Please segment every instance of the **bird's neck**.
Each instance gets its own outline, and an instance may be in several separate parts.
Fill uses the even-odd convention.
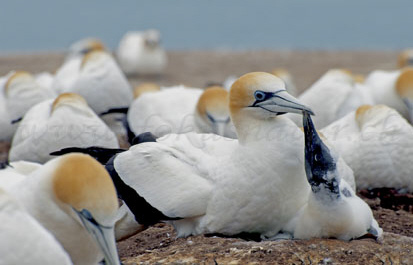
[[[234,123],[237,131],[238,139],[240,144],[243,145],[254,142],[270,142],[276,140],[287,141],[292,137],[298,137],[302,141],[302,133],[300,129],[289,119],[285,117],[281,116],[274,117],[266,119],[257,119],[254,117],[243,116],[242,119],[233,118]]]

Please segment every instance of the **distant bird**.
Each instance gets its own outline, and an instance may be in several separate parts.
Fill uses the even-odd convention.
[[[118,209],[118,204],[115,187],[106,170],[95,160],[88,155],[80,154],[69,154],[54,159],[32,172],[22,181],[13,186],[9,190],[31,215],[54,235],[70,256],[73,264],[98,264],[104,257],[107,264],[120,265],[116,248],[114,232],[114,226]],[[50,253],[43,253],[43,255],[50,255]]]
[[[314,234],[307,234],[297,231],[296,238],[321,237],[336,237],[347,240],[368,233],[372,220],[371,210],[355,198],[345,199],[344,204],[339,200],[339,196],[354,197],[354,193],[348,184],[337,183],[339,178],[347,179],[352,177],[352,171],[345,165],[339,165],[338,156],[324,162],[328,164],[334,163],[334,168],[324,168],[322,161],[317,158],[309,162],[313,175],[309,179],[314,193],[321,192],[315,195],[310,195],[310,188],[305,175],[303,155],[303,135],[297,126],[288,119],[280,116],[287,112],[302,113],[312,111],[286,92],[284,83],[278,78],[268,73],[251,73],[243,76],[234,83],[230,92],[230,106],[231,116],[236,127],[239,139],[233,140],[220,137],[205,139],[202,134],[189,133],[177,135],[171,134],[152,141],[132,146],[129,150],[114,155],[106,164],[120,196],[131,210],[139,224],[146,226],[162,221],[172,222],[179,236],[206,233],[219,233],[229,235],[235,235],[243,232],[260,234],[262,238],[272,238],[291,226],[303,228],[303,221],[294,218],[299,214],[305,216],[312,225],[314,220],[304,209],[314,211],[312,198],[331,194],[336,199],[331,203],[344,209],[337,209],[324,205],[321,213],[326,218],[331,214],[352,214],[344,217],[354,221],[342,229],[343,221],[329,223],[329,219],[321,219],[330,229],[324,230],[316,223],[315,227],[319,230]],[[330,177],[329,170],[338,176],[329,179],[321,180],[319,174],[326,174]],[[360,216],[352,215],[360,209],[364,210]],[[380,232],[378,226],[376,231],[369,231],[379,236]],[[348,209],[356,205],[357,209]],[[352,205],[347,209],[346,203]]]
[[[35,264],[53,265],[57,264],[68,265],[72,263],[67,253],[53,235],[40,224],[14,199],[8,194],[0,188],[0,264],[20,264],[24,265]]]
[[[317,128],[322,128],[339,119],[348,113],[355,110],[360,106],[364,104],[373,104],[373,100],[367,88],[355,81],[352,74],[346,70],[338,69],[333,69],[328,71],[309,88],[298,97],[304,104],[306,104],[312,108],[316,114],[313,120]],[[289,114],[287,116],[293,120],[298,125],[302,124],[299,115]]]
[[[364,105],[344,117],[321,130],[323,134],[341,155],[348,165],[353,169],[358,189],[375,188],[393,188],[402,189],[413,193],[413,165],[410,158],[413,157],[413,128],[397,111],[384,105],[375,105],[377,106]]]
[[[142,32],[138,31],[130,31],[125,34],[120,41],[116,53],[118,61],[122,69],[127,75],[138,74],[161,74],[165,68],[167,63],[167,58],[165,50],[160,46],[160,33],[156,30],[147,30]]]
[[[413,67],[413,49],[409,48],[410,49],[406,49],[399,53],[398,60],[398,64],[399,68],[409,67]]]
[[[400,71],[374,71],[367,77],[365,83],[369,90],[376,104],[384,104],[395,109],[404,117],[412,123],[413,121],[413,67],[401,69]]]
[[[91,51],[82,57],[81,61],[72,67],[75,72],[71,85],[58,91],[62,93],[70,92],[79,94],[85,98],[91,108],[99,115],[108,114],[102,118],[115,133],[123,133],[122,124],[118,120],[123,115],[115,114],[110,114],[112,109],[125,109],[125,114],[133,98],[132,90],[128,81],[110,54],[103,51]]]
[[[55,91],[49,88],[41,86],[29,72],[23,71],[16,71],[8,74],[4,83],[0,97],[0,120],[0,140],[10,141],[17,127],[14,123],[18,122],[32,106],[45,100],[55,98],[57,94]]]
[[[154,83],[142,83],[140,84],[134,88],[133,93],[134,99],[135,99],[141,96],[142,94],[147,93],[157,92],[161,90],[161,87],[158,85]]]
[[[28,111],[19,125],[12,142],[9,157],[10,161],[24,160],[43,163],[52,158],[49,153],[65,147],[76,146],[85,147],[95,145],[110,148],[119,148],[116,136],[98,116],[93,111],[88,105],[84,98],[76,94],[70,93],[65,93],[53,100],[47,100],[36,105]]]
[[[92,37],[88,37],[88,38],[81,39],[73,43],[69,48],[66,58],[76,57],[80,55],[81,56],[82,56],[92,51],[96,51],[98,50],[103,51],[107,51],[107,49],[104,44],[100,39]]]
[[[378,239],[381,238],[383,232],[374,218],[371,210],[367,204],[357,196],[351,187],[343,178],[338,169],[337,155],[327,147],[319,136],[308,113],[303,112],[303,118],[305,141],[305,169],[308,181],[311,186],[311,191],[308,198],[308,203],[298,213],[282,232],[289,231],[292,238],[306,239],[316,237],[321,237],[328,238],[332,237],[344,240],[349,240],[361,237],[368,234]]]
[[[180,86],[163,88],[159,92],[153,93],[146,93],[139,96],[131,105],[128,112],[127,119],[129,128],[134,135],[138,135],[144,132],[152,132],[155,136],[159,137],[169,133],[183,133],[193,131],[201,133],[213,133],[233,138],[236,137],[230,119],[228,103],[228,92],[220,87],[210,87],[205,90]]]
[[[72,44],[66,56],[63,64],[57,70],[53,80],[52,87],[61,93],[66,92],[72,87],[74,81],[76,81],[83,58],[87,53],[94,51],[105,51],[106,49],[104,45],[100,40],[93,38],[87,38],[78,41]]]
[[[292,95],[295,96],[299,95],[298,94],[298,92],[294,82],[292,76],[288,70],[283,68],[274,68],[270,73],[280,78],[285,82],[287,91]]]

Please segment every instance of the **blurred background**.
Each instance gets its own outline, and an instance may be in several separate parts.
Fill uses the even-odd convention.
[[[364,50],[368,49],[393,50],[408,47],[413,43],[413,34],[410,34],[412,23],[411,11],[413,7],[413,2],[409,0],[395,0],[391,1],[377,0],[350,0],[342,1],[320,0],[290,0],[286,1],[262,0],[249,1],[245,0],[216,0],[204,1],[182,0],[167,1],[155,0],[125,0],[117,2],[106,0],[78,0],[66,1],[44,0],[31,1],[23,0],[3,1],[0,11],[0,53],[43,51],[63,51],[74,41],[90,36],[100,38],[109,48],[114,49],[125,32],[129,30],[142,30],[150,28],[158,29],[162,33],[163,46],[169,50],[226,49],[303,49]]]

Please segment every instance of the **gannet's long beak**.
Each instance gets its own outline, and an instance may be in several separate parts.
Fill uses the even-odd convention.
[[[408,98],[403,98],[403,101],[407,107],[408,108],[409,118],[410,123],[413,124],[413,101]]]
[[[279,113],[279,114],[288,112],[293,113],[301,113],[303,111],[312,115],[314,115],[313,111],[308,107],[300,103],[298,99],[289,94],[286,90],[280,90],[273,93],[269,92],[257,91],[255,92],[255,96],[256,100],[252,107],[259,107],[268,111],[275,113]]]
[[[114,227],[106,227],[98,224],[89,211],[85,209],[81,211],[75,210],[82,222],[86,229],[96,240],[105,257],[105,261],[107,265],[120,265],[120,263],[115,242]]]
[[[337,168],[335,160],[331,154],[329,149],[323,142],[319,136],[315,128],[309,113],[303,110],[303,122],[305,138],[305,169],[308,181],[311,186],[313,192],[317,193],[321,191],[325,191],[338,198],[340,196],[339,187],[339,181],[336,177]]]

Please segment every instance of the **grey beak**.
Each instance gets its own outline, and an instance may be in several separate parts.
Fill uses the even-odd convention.
[[[267,99],[261,102],[255,103],[254,106],[259,107],[268,111],[275,113],[287,113],[285,112],[293,113],[297,113],[301,114],[304,111],[309,114],[314,115],[313,111],[307,106],[303,104],[296,98],[291,95],[285,90],[281,90],[274,93]]]
[[[104,255],[106,264],[109,265],[120,265],[120,263],[117,251],[115,238],[114,231],[114,227],[106,227],[98,224],[89,211],[85,209],[79,212],[75,210],[78,215],[87,231],[94,237],[97,243],[102,251]]]

